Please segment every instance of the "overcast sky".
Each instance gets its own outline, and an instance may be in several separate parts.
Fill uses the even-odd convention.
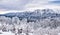
[[[0,11],[18,11],[29,10],[37,9],[48,8],[54,8],[59,9],[60,7],[60,0],[0,0]],[[0,12],[0,13],[1,13],[2,12]]]

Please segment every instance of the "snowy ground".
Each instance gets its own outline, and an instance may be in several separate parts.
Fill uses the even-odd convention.
[[[9,32],[4,32],[0,31],[1,34],[0,35],[15,35],[13,33]]]
[[[2,32],[2,34],[0,34],[1,35],[16,35],[10,32]],[[30,35],[34,35],[32,34],[30,33]],[[20,35],[24,35],[26,34],[22,34]],[[60,33],[57,34],[60,35]],[[49,34],[44,34],[47,35]]]
[[[1,35],[16,35],[14,33],[8,32],[2,32],[2,34],[0,34]],[[23,33],[21,34],[19,35],[26,35]],[[34,35],[30,33],[29,33],[29,35]]]
[[[4,32],[0,31],[0,35],[16,35],[14,33],[10,32]],[[26,35],[23,33],[21,34],[19,35]],[[32,35],[30,32],[29,35]]]

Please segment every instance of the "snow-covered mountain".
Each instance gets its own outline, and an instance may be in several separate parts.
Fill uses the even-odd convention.
[[[32,12],[28,11],[30,12],[26,11],[27,12],[22,12],[18,13],[20,12],[12,13],[3,14],[1,15],[0,13],[0,16],[12,17],[11,18],[16,16],[20,18],[27,18],[30,19],[28,18],[33,19],[42,19],[43,18],[44,19],[50,17],[52,18],[53,16],[53,18],[58,17],[60,17],[60,14],[57,9],[55,12],[55,10],[49,9],[41,9],[43,10],[38,9],[36,10],[35,10]],[[57,12],[58,12],[58,13],[57,14]]]
[[[13,35],[16,35],[17,34],[18,35],[18,34],[25,34],[25,35],[45,35],[46,34],[46,35],[50,35],[51,34],[51,35],[58,35],[59,34],[60,35],[60,13],[59,13],[60,11],[57,10],[53,10],[53,9],[42,9],[42,10],[38,9],[33,11],[34,12],[26,11],[26,12],[6,13],[6,14],[0,14],[0,31],[4,31],[2,33],[0,32],[0,35],[3,35],[4,33],[8,33],[12,35],[13,34]],[[19,33],[20,32],[19,29],[22,29],[22,31],[21,31],[22,33]],[[12,32],[10,33],[10,32]],[[13,33],[14,33],[14,34]]]

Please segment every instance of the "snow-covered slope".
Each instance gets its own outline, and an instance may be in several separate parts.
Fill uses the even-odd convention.
[[[15,35],[16,33],[21,35],[21,33],[18,33],[19,32],[18,29],[22,29],[22,33],[26,35],[60,35],[60,13],[59,13],[60,11],[59,10],[53,10],[53,9],[42,9],[42,10],[38,9],[33,11],[33,12],[30,12],[30,11],[28,12],[26,11],[26,12],[7,13],[7,14],[0,14],[0,30],[2,30],[3,31],[2,34],[0,34],[0,35]],[[5,33],[4,31],[6,31]],[[11,31],[9,32],[9,31]],[[14,30],[13,30],[14,29]],[[8,32],[7,32],[8,31]],[[8,33],[8,34],[7,34]]]
[[[28,17],[36,18],[49,17],[54,17],[52,16],[58,17],[56,16],[60,17],[59,14],[60,16],[59,10],[47,9],[41,9],[43,10],[38,9],[36,10],[35,10],[32,12],[28,11],[30,12],[26,11],[27,12],[22,12],[18,13],[20,12],[13,13],[1,14],[0,15],[1,16],[12,17],[16,16],[22,18],[20,17],[25,18],[30,18]]]

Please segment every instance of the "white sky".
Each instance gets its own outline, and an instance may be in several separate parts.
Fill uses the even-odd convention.
[[[60,0],[0,0],[0,14],[2,14],[12,12],[21,12],[27,10],[28,11],[29,10],[42,9],[46,8],[55,9],[60,9],[60,3],[57,2],[55,4],[54,1],[59,1],[60,2]]]

